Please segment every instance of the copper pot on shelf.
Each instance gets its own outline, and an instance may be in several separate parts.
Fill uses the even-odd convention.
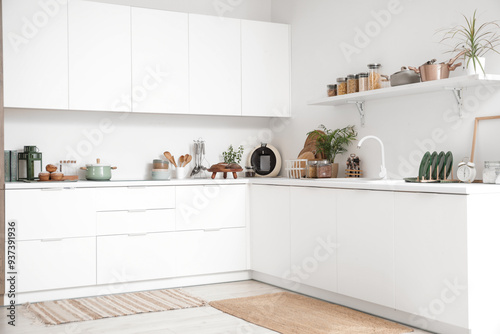
[[[449,78],[450,71],[454,71],[458,67],[462,65],[462,62],[454,64],[457,59],[461,56],[465,54],[464,50],[457,55],[446,63],[442,62],[443,63],[436,64],[436,59],[431,60],[417,68],[409,66],[409,69],[414,71],[415,73],[420,74],[422,82],[436,80],[445,79]]]

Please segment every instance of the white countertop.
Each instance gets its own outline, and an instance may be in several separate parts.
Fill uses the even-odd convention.
[[[85,188],[108,187],[130,187],[163,186],[204,185],[247,184],[288,186],[296,186],[364,190],[431,193],[456,194],[460,195],[500,193],[500,185],[488,184],[472,184],[456,183],[452,184],[434,183],[421,184],[415,183],[408,183],[402,180],[381,180],[359,179],[299,179],[277,178],[263,178],[213,179],[194,179],[162,181],[150,180],[122,180],[100,181],[90,181],[82,180],[75,182],[66,181],[62,182],[9,182],[5,184],[6,190],[17,189],[36,189],[59,188]]]

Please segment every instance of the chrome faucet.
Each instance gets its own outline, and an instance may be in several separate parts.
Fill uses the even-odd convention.
[[[359,142],[357,146],[359,148],[361,148],[362,143],[367,139],[374,139],[378,141],[380,143],[381,147],[381,169],[379,175],[380,179],[387,179],[387,171],[385,165],[385,152],[383,143],[380,138],[376,137],[377,136],[369,135],[371,136],[366,136],[362,138]]]

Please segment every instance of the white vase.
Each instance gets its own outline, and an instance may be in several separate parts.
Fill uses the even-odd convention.
[[[478,57],[475,61],[476,61],[475,68],[474,67],[474,60],[472,58],[470,61],[466,70],[467,75],[472,75],[479,74],[483,75],[484,74],[483,69],[486,70],[485,65],[485,57]]]

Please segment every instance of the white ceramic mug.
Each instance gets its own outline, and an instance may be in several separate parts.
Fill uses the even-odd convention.
[[[179,167],[175,168],[175,174],[177,179],[185,179],[190,177],[191,169],[188,167]]]

